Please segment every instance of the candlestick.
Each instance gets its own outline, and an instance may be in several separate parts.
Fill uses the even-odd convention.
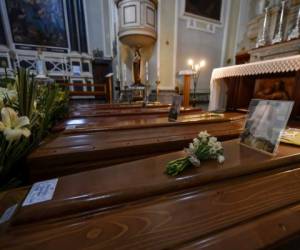
[[[292,30],[288,37],[288,41],[293,40],[291,39],[296,39],[300,37],[300,9],[299,7],[298,14],[296,22],[296,25],[294,29]]]
[[[272,44],[274,44],[282,42],[283,38],[283,20],[285,11],[285,7],[286,1],[282,1],[281,3],[282,3],[280,18],[278,31],[274,37],[272,41]]]
[[[258,40],[256,44],[256,48],[260,47],[265,46],[267,42],[268,31],[267,27],[268,29],[269,15],[269,7],[266,7],[265,9],[265,13],[263,27],[262,35],[261,36]]]

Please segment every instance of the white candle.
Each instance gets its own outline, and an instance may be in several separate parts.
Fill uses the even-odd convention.
[[[116,76],[117,80],[120,80],[120,77],[119,66],[120,65],[116,64]]]
[[[146,81],[150,80],[149,79],[148,66],[148,60],[145,65]]]
[[[126,82],[127,80],[127,72],[126,65],[124,62],[123,67],[123,81]]]
[[[159,82],[160,76],[160,69],[158,64],[157,69],[157,79]]]

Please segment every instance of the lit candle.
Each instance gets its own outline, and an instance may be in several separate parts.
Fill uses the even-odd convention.
[[[205,60],[201,60],[199,64],[200,66],[200,68],[202,68],[206,65],[206,61]]]
[[[193,59],[188,59],[188,65],[191,66],[192,70],[194,69],[194,63]]]

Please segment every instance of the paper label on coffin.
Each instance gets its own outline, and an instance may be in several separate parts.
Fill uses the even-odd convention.
[[[289,119],[294,103],[293,101],[278,101],[268,100],[252,99],[249,106],[249,112],[247,120],[246,120],[244,132],[242,133],[240,142],[244,145],[260,151],[266,153],[275,155],[280,141],[280,137],[282,132],[285,128]]]
[[[23,206],[33,205],[34,204],[46,201],[51,200],[53,197],[58,180],[57,178],[55,179],[53,179],[45,181],[35,183],[32,187],[30,191],[26,197],[22,205]]]

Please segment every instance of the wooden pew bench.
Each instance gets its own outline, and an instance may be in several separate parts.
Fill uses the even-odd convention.
[[[105,97],[107,102],[111,103],[112,101],[112,96],[111,89],[108,85],[108,84],[84,83],[63,83],[62,85],[66,87],[69,91],[69,95],[70,97],[77,96],[88,96],[101,97]]]

